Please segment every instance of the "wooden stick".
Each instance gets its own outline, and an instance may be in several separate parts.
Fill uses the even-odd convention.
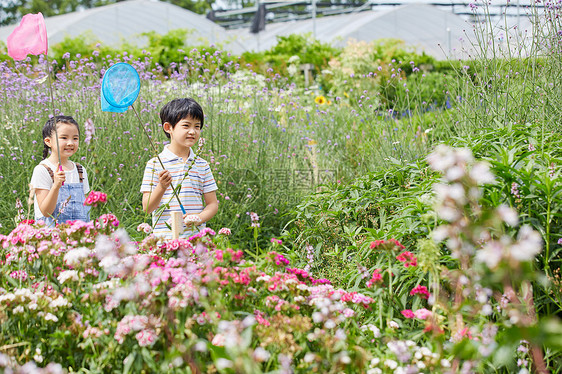
[[[183,227],[183,217],[182,212],[178,211],[172,211],[171,213],[172,223],[171,228],[172,226],[172,239],[178,239]]]

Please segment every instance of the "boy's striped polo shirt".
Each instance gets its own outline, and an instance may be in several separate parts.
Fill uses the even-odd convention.
[[[165,168],[172,174],[172,184],[175,188],[182,182],[182,186],[178,193],[181,201],[187,213],[199,213],[204,209],[203,200],[203,195],[218,189],[211,171],[209,164],[203,159],[196,156],[192,149],[186,162],[180,157],[171,152],[166,145],[163,150],[159,155]],[[164,195],[160,203],[159,207],[169,202],[169,206],[162,214],[159,219],[155,213],[158,209],[152,213],[154,234],[167,239],[172,239],[172,230],[166,226],[166,222],[171,219],[171,211],[182,211],[177,201],[172,192],[172,186],[169,186]],[[163,170],[158,159],[155,157],[148,161],[144,173],[140,192],[152,192],[159,182],[158,177],[159,173]],[[186,238],[196,233],[198,229],[186,230],[179,237]],[[187,177],[183,177],[195,157],[195,162]],[[198,227],[199,230],[206,226],[204,223]]]

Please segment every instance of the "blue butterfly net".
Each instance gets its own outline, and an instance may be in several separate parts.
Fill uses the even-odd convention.
[[[101,92],[101,103],[102,111],[116,112],[121,113],[126,111],[130,105],[134,103],[138,96],[140,91],[140,79],[136,70],[130,65],[126,63],[117,63],[109,68],[105,73],[102,81]]]

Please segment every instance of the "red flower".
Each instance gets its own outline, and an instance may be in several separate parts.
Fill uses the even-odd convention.
[[[411,290],[410,295],[413,295],[411,296],[418,294],[421,298],[428,299],[430,295],[429,291],[428,291],[427,287],[419,285],[417,286]]]
[[[410,266],[414,267],[417,266],[417,259],[414,254],[408,251],[406,251],[395,257],[397,260],[404,263],[404,265],[406,268]]]

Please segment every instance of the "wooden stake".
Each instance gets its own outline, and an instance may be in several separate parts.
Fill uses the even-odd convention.
[[[182,212],[178,211],[173,211],[172,213],[171,211],[172,225],[172,237],[174,240],[179,238],[180,233],[182,232],[183,224],[183,216]]]

